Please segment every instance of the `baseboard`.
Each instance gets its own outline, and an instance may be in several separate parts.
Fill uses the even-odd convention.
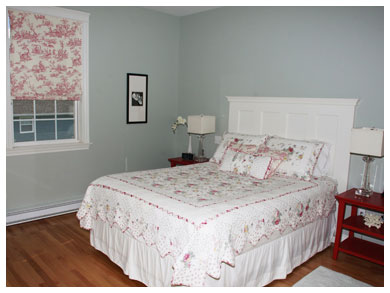
[[[82,200],[81,199],[62,203],[49,205],[32,209],[21,210],[21,211],[7,213],[6,221],[6,225],[8,226],[17,224],[36,220],[40,219],[59,215],[73,212],[78,210],[81,204]]]

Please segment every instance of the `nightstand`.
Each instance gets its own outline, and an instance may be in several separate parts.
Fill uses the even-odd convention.
[[[364,224],[364,220],[363,216],[357,215],[357,209],[359,208],[371,210],[378,212],[384,213],[384,195],[375,192],[369,198],[355,195],[355,188],[335,196],[339,203],[336,234],[333,254],[333,258],[337,259],[339,251],[362,258],[381,265],[384,265],[384,246],[368,241],[354,237],[355,232],[379,239],[384,241],[384,224],[378,229],[374,227],[370,228]],[[352,209],[350,218],[344,219],[345,209],[346,205],[351,205]],[[349,237],[340,243],[343,228],[349,230]]]
[[[189,165],[194,164],[203,163],[205,162],[197,162],[194,160],[185,160],[180,157],[176,157],[178,158],[169,158],[168,161],[170,162],[171,166],[171,167],[175,167],[177,165]],[[208,158],[206,162],[209,160]]]

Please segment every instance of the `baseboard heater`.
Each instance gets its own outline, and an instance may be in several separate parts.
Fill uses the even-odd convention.
[[[13,212],[7,213],[6,221],[6,225],[8,226],[17,224],[36,220],[40,219],[59,215],[74,212],[78,210],[81,204],[82,200],[75,200],[62,203],[54,204],[35,208],[22,210]]]

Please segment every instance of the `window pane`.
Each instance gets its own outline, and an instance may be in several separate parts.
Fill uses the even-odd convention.
[[[57,113],[74,113],[74,101],[66,101],[58,100],[57,103]]]
[[[37,141],[42,140],[55,140],[55,120],[43,121],[36,120],[36,135]]]
[[[57,118],[74,118],[74,101],[57,101]]]
[[[34,116],[33,115],[25,114],[18,114],[14,115],[14,120],[33,120],[34,118]]]
[[[33,101],[31,100],[13,100],[13,108],[14,114],[33,114]]]
[[[34,112],[33,105],[33,101],[27,100],[14,100],[13,102],[13,106],[14,120],[23,119],[33,119],[33,110]]]
[[[20,133],[20,126],[18,121],[15,121],[14,124],[14,141],[17,142],[21,142],[34,141],[34,133]]]
[[[57,138],[60,139],[71,139],[75,138],[74,124],[74,120],[57,120]]]
[[[55,101],[53,100],[45,101],[41,101],[37,100],[35,101],[36,105],[36,118],[39,119],[54,119],[55,117],[55,104],[54,106]]]
[[[67,119],[71,118],[69,119],[73,120],[74,116],[73,114],[61,114],[57,113],[57,118],[62,119],[64,118]]]

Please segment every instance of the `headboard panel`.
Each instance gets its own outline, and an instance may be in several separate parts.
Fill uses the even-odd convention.
[[[328,175],[338,180],[338,191],[341,192],[347,190],[350,155],[349,153],[350,141],[350,134],[353,127],[355,110],[358,100],[352,99],[297,98],[263,97],[227,97],[229,104],[229,122],[228,131],[233,132],[249,134],[265,134],[276,135],[288,138],[325,141],[332,145],[330,163],[330,171]]]

